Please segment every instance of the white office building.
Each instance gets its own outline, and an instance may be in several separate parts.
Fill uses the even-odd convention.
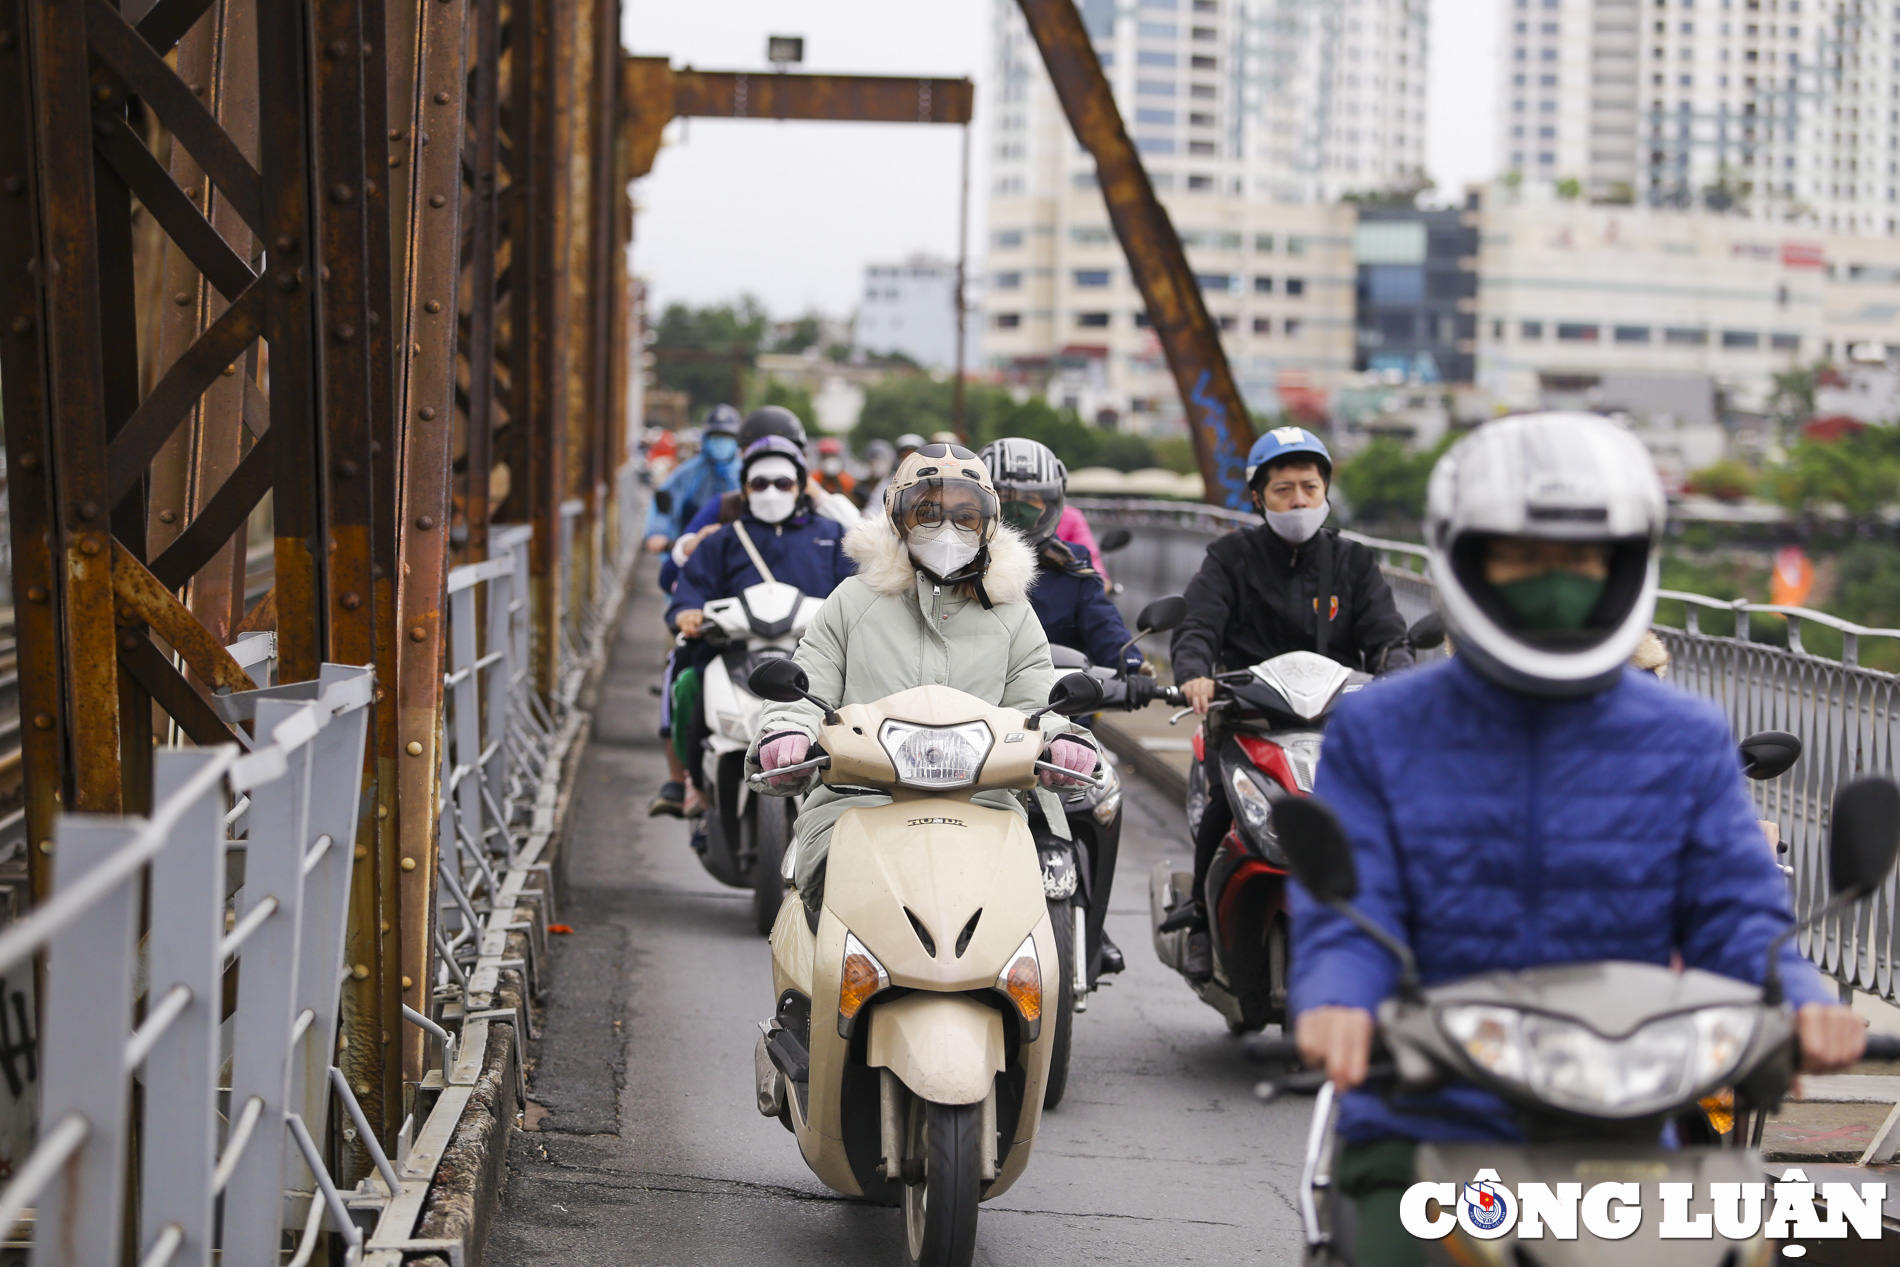
[[[1844,234],[1895,234],[1900,228],[1900,8],[1867,0],[1500,0],[1506,7],[1499,147],[1500,169],[1536,181],[1573,182],[1591,200],[1706,209]]]
[[[1413,188],[1421,181],[1425,134],[1426,0],[1079,0],[1130,135],[1181,236],[1244,393],[1255,410],[1276,410],[1293,395],[1325,389],[1352,368],[1353,210],[1336,202],[1343,195]],[[991,176],[984,310],[984,360],[1003,372],[1045,364],[1070,377],[1083,365],[1097,414],[1127,417],[1140,429],[1158,429],[1180,413],[1174,387],[1111,229],[1089,156],[1075,141],[1015,2],[995,0],[993,73],[984,83]]]
[[[855,330],[856,346],[869,354],[903,354],[930,371],[949,372],[955,368],[957,333],[956,310],[956,268],[955,263],[918,254],[903,262],[866,265]],[[966,364],[975,366],[974,355]]]

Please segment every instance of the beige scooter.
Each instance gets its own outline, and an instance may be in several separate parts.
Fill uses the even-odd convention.
[[[1048,914],[1038,853],[1023,816],[971,802],[977,791],[1034,787],[1046,740],[1035,715],[993,706],[956,689],[932,685],[832,711],[828,704],[813,760],[788,770],[822,770],[824,783],[888,792],[893,804],[844,812],[832,830],[822,910],[814,928],[797,893],[787,895],[771,934],[776,1009],[755,1050],[758,1108],[790,1128],[816,1177],[838,1192],[903,1208],[912,1267],[968,1267],[974,1252],[978,1202],[1004,1193],[1024,1170],[1038,1129],[1054,1031],[1043,1019],[1057,997],[1058,951]],[[812,699],[803,668],[784,658],[755,670],[749,689],[768,700]],[[1080,714],[1100,706],[1100,685],[1076,673],[1058,683],[1049,711]]]

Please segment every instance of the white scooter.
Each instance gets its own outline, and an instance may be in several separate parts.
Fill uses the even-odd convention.
[[[755,923],[760,935],[769,935],[787,883],[781,871],[799,803],[796,798],[762,797],[749,788],[744,777],[744,754],[758,730],[762,701],[747,688],[750,673],[765,662],[790,657],[823,602],[786,583],[762,580],[733,597],[707,602],[701,636],[718,653],[703,671],[702,708],[707,737],[701,752],[702,785],[707,802],[703,845],[697,852],[708,873],[731,887],[753,888]]]

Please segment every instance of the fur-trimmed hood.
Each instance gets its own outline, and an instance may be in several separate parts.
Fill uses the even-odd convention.
[[[913,592],[920,573],[888,519],[880,515],[867,518],[848,533],[843,544],[844,551],[858,564],[858,577],[881,595],[895,596]],[[984,591],[993,604],[1024,603],[1038,576],[1035,554],[1015,530],[1000,524],[989,543],[990,562],[983,578]],[[960,591],[968,591],[968,585],[958,585]]]

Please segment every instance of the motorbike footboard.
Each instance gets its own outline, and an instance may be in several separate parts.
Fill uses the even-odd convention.
[[[1619,1267],[1718,1267],[1759,1262],[1764,1249],[1762,1228],[1773,1203],[1739,1204],[1740,1228],[1717,1218],[1715,1184],[1761,1184],[1766,1176],[1759,1155],[1747,1150],[1692,1148],[1670,1152],[1651,1145],[1582,1142],[1554,1145],[1484,1143],[1420,1144],[1414,1161],[1417,1181],[1402,1212],[1407,1231],[1417,1235],[1433,1222],[1425,1261],[1505,1267],[1591,1267],[1611,1261]],[[1422,1200],[1421,1185],[1440,1185],[1430,1200]],[[1717,1228],[1749,1234],[1731,1238]]]

